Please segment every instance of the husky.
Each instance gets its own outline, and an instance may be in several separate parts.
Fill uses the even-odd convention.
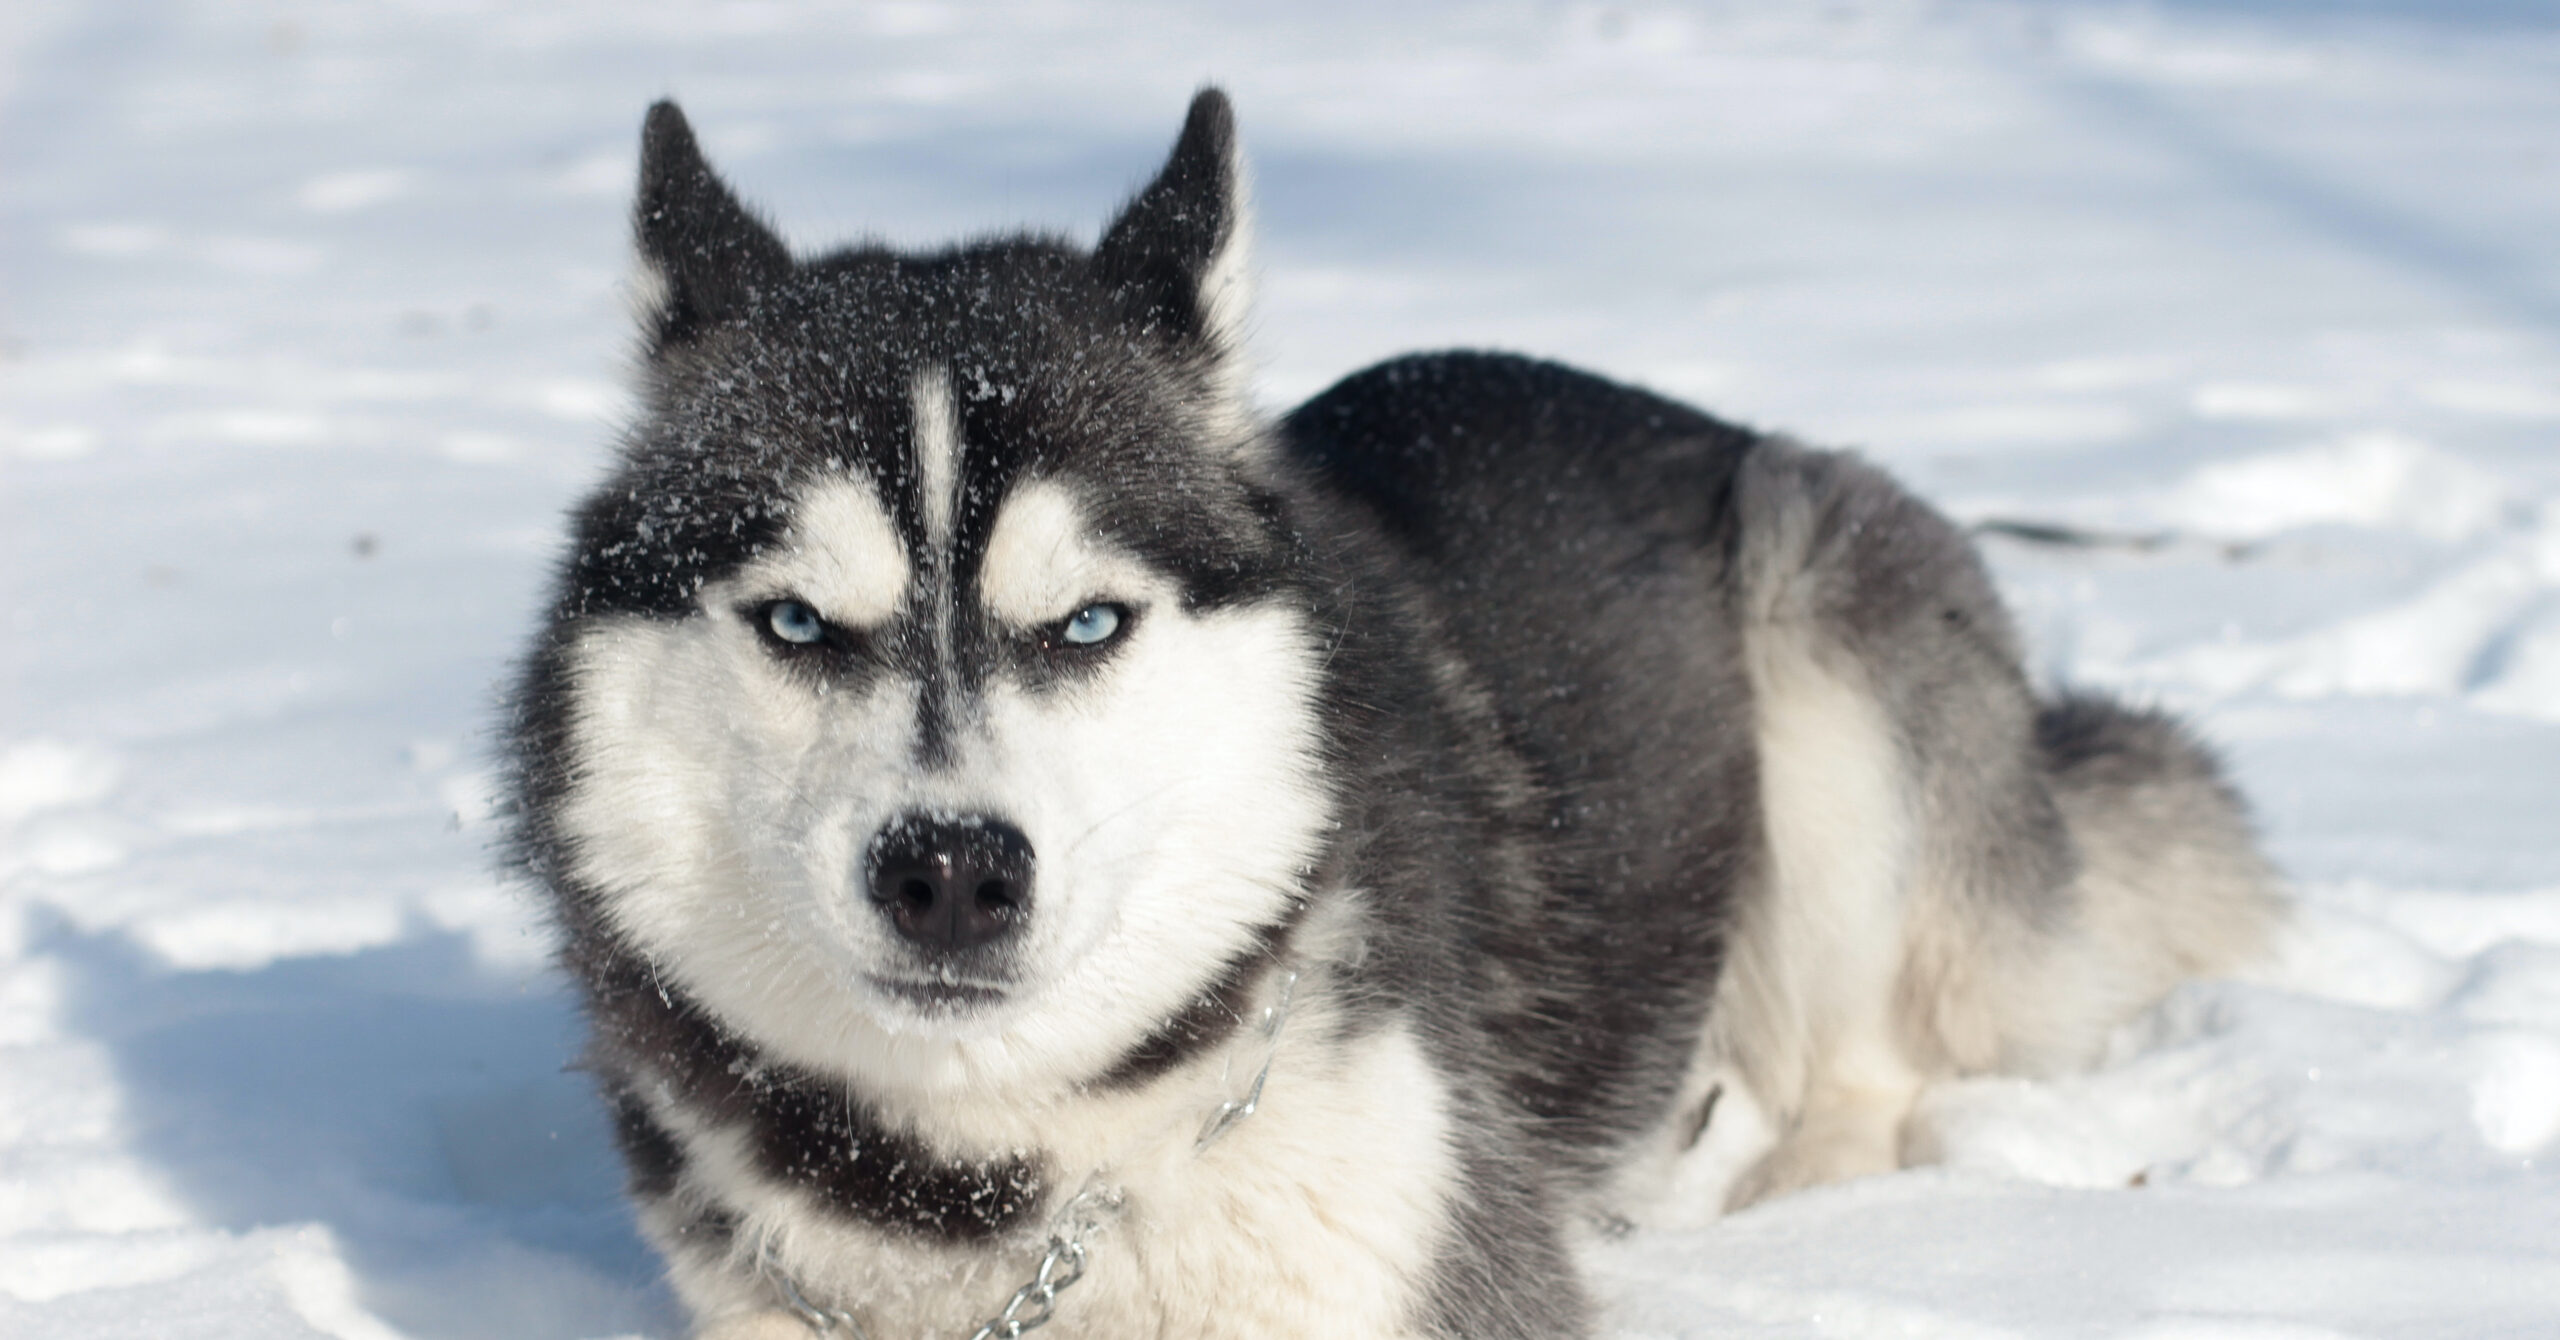
[[[641,1222],[703,1338],[1144,1337],[1580,1338],[1600,1325],[1575,1257],[1598,1234],[1661,1216],[1664,1186],[1706,1212],[1900,1166],[1926,1147],[1912,1113],[1925,1085],[1955,1076],[2063,1071],[2182,978],[2228,969],[2266,944],[2282,906],[2239,799],[2189,732],[2155,712],[2029,686],[2017,634],[1963,533],[1871,466],[1552,363],[1474,351],[1407,356],[1355,374],[1280,418],[1256,411],[1244,355],[1250,226],[1229,101],[1198,94],[1168,160],[1092,245],[1017,234],[916,254],[869,244],[800,257],[716,176],[674,104],[647,113],[637,199],[642,403],[609,479],[578,509],[555,595],[512,697],[516,857],[550,895]],[[1683,1171],[1717,1148],[1730,1176]]]

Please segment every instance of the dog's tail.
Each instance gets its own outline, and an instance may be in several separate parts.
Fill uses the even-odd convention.
[[[2137,1009],[2187,977],[2225,973],[2267,950],[2286,907],[2274,872],[2262,856],[2244,804],[2209,749],[2171,716],[2075,691],[2044,706],[2036,721],[2036,744],[2081,860],[2077,882],[2079,970],[2098,975],[2104,992]]]

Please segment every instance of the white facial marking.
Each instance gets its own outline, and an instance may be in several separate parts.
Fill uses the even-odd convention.
[[[936,365],[917,372],[911,387],[914,450],[918,466],[918,489],[928,545],[938,552],[949,552],[956,509],[961,447],[952,388],[947,370]]]
[[[1319,781],[1321,741],[1314,707],[1315,659],[1305,623],[1295,610],[1277,604],[1191,614],[1160,577],[1135,591],[1151,611],[1117,642],[1111,661],[1071,691],[1041,691],[1001,681],[990,686],[985,707],[991,781],[1040,851],[1039,936],[1054,948],[1056,969],[1037,1016],[1020,1021],[1016,1041],[1099,1066],[1185,1003],[1220,966],[1247,945],[1247,932],[1282,915],[1319,847],[1330,801]]]
[[[858,627],[882,622],[895,612],[904,597],[910,574],[905,552],[885,508],[867,480],[837,476],[811,487],[795,504],[796,519],[783,544],[767,552],[740,574],[740,585],[778,589],[812,605],[821,616],[839,624]]]
[[[1137,591],[1155,613],[1133,629],[1112,663],[1073,693],[1039,692],[998,680],[954,767],[927,775],[912,767],[913,683],[887,678],[858,693],[812,689],[734,618],[600,620],[583,632],[571,657],[577,704],[570,723],[576,782],[563,815],[580,879],[604,894],[608,918],[680,986],[783,1060],[865,1079],[883,1099],[1068,1084],[1090,1077],[1184,1003],[1286,905],[1326,823],[1310,642],[1302,617],[1287,606],[1246,607],[1193,617],[1159,584]],[[1021,826],[1038,856],[1037,892],[1006,1004],[984,1016],[931,1018],[863,987],[871,974],[915,975],[861,886],[861,851],[888,819],[920,808],[998,814]],[[724,585],[705,594],[714,610],[741,593]]]
[[[1103,546],[1087,527],[1072,492],[1053,482],[1033,479],[1015,487],[999,511],[980,566],[978,584],[980,602],[998,621],[1017,627],[1033,627],[1072,615],[1099,597],[1125,597],[1162,581],[1131,557]]]
[[[1018,487],[995,519],[978,595],[1011,637],[1102,605],[1147,611],[1102,636],[1112,653],[1069,684],[1020,680],[993,660],[945,755],[927,764],[913,750],[922,686],[893,667],[815,679],[771,645],[800,627],[798,611],[737,612],[744,603],[782,595],[854,630],[901,614],[907,601],[936,600],[933,623],[949,625],[948,592],[921,593],[880,498],[860,479],[836,478],[807,489],[784,541],[700,595],[701,614],[683,620],[599,619],[582,629],[572,655],[572,794],[563,815],[581,880],[603,895],[607,918],[678,985],[778,1059],[853,1078],[895,1105],[1055,1090],[1089,1080],[1175,1011],[1289,905],[1328,820],[1316,695],[1319,655],[1303,613],[1288,602],[1186,611],[1177,580],[1094,534],[1065,484],[1035,480]],[[989,816],[1019,826],[1036,852],[1034,910],[995,971],[1000,1002],[961,1012],[926,1008],[880,984],[930,974],[867,897],[866,846],[889,822],[918,811]]]

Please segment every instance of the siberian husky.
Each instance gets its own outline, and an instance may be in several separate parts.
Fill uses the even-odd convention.
[[[1665,1185],[1708,1211],[1902,1164],[1922,1086],[1948,1076],[2070,1068],[2173,983],[2256,951],[2282,913],[2238,799],[2179,725],[2090,695],[2036,696],[2012,625],[1961,532],[1871,467],[1559,365],[1492,353],[1419,354],[1359,372],[1275,422],[1254,409],[1243,355],[1249,228],[1230,104],[1214,89],[1196,99],[1168,162],[1090,247],[1024,234],[912,254],[869,245],[797,257],[711,171],[675,105],[647,115],[639,191],[644,403],[609,481],[586,502],[513,704],[518,856],[553,897],[643,1223],[704,1337],[1176,1337],[1575,1337],[1597,1324],[1574,1254],[1594,1231],[1661,1211]],[[1707,1147],[1725,1148],[1730,1178],[1682,1172]]]

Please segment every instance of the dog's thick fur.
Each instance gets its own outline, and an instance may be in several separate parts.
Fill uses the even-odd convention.
[[[672,104],[649,113],[636,222],[645,270],[645,404],[616,473],[581,509],[551,615],[521,675],[513,723],[521,859],[553,894],[644,1224],[707,1336],[805,1336],[789,1297],[850,1316],[872,1340],[969,1335],[1030,1279],[1066,1205],[1096,1206],[1085,1275],[1054,1300],[1058,1337],[1558,1337],[1594,1326],[1572,1251],[1593,1225],[1648,1212],[1710,1123],[1747,1114],[1773,1136],[1715,1197],[1732,1204],[1899,1165],[1917,1092],[1938,1077],[2068,1068],[2172,984],[2255,951],[2280,913],[2238,803],[2201,747],[2169,720],[2089,696],[2035,697],[2010,622],[1962,534],[1874,469],[1556,365],[1481,353],[1413,356],[1360,372],[1273,424],[1254,413],[1240,358],[1248,227],[1228,103],[1201,94],[1169,161],[1092,248],[1021,235],[916,256],[867,245],[799,260],[713,176]]]

